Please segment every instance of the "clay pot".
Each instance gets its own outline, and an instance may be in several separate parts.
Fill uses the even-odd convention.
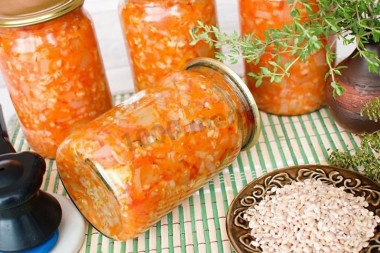
[[[336,99],[333,98],[333,94],[332,87],[328,84],[332,81],[329,79],[325,89],[326,93],[326,101],[333,118],[340,126],[348,131],[355,133],[371,133],[380,129],[380,122],[371,121],[366,115],[362,116],[360,114],[361,110],[367,102],[372,100],[377,97],[380,97],[380,75],[378,74],[369,72],[366,60],[358,56],[354,58],[353,56],[357,53],[356,49],[349,57],[338,65],[349,67],[341,70],[342,76],[336,76],[336,81],[346,88],[342,96],[336,96]],[[380,43],[371,43],[366,45],[366,49],[376,52],[379,57],[380,54]]]

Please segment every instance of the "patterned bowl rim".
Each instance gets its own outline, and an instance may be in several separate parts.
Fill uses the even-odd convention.
[[[298,165],[296,166],[292,166],[275,170],[268,173],[264,174],[259,177],[254,179],[241,189],[238,193],[234,198],[230,204],[228,210],[225,224],[228,238],[230,243],[235,251],[239,253],[243,253],[246,251],[241,251],[237,244],[240,242],[236,242],[233,235],[231,233],[232,228],[229,227],[229,224],[232,219],[234,219],[233,206],[235,206],[235,203],[242,198],[242,193],[248,188],[252,187],[257,184],[257,182],[266,178],[269,177],[292,170],[309,169],[315,170],[320,169],[324,170],[325,169],[337,170],[339,173],[344,171],[353,175],[357,175],[360,178],[364,178],[368,180],[375,185],[378,191],[380,192],[380,184],[372,180],[363,174],[353,170],[341,168],[333,166],[325,165]]]

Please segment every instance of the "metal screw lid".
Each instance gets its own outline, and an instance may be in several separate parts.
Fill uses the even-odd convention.
[[[10,0],[0,0],[0,27],[22,27],[40,23],[51,20],[66,14],[72,11],[77,8],[83,4],[84,0]]]
[[[202,58],[202,57],[193,60],[187,64],[186,69],[190,69],[192,68],[201,66],[208,67],[218,72],[227,78],[229,82],[233,87],[238,89],[244,96],[246,101],[252,112],[254,119],[255,124],[254,129],[251,135],[247,139],[247,141],[242,148],[243,151],[248,150],[256,144],[259,138],[261,131],[261,120],[259,110],[254,98],[252,94],[249,89],[245,83],[234,71],[224,64],[214,59],[208,58]]]

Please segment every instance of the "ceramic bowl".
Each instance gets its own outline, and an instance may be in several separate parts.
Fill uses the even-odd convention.
[[[258,253],[263,251],[259,248],[249,244],[254,239],[250,234],[251,229],[249,227],[248,222],[243,219],[244,214],[248,208],[257,205],[273,187],[282,187],[295,181],[301,181],[312,178],[317,179],[329,184],[339,187],[344,186],[346,192],[350,192],[357,196],[363,196],[370,205],[366,208],[380,216],[380,187],[379,185],[363,175],[353,171],[329,166],[315,165],[307,165],[303,166],[298,166],[277,170],[264,175],[251,182],[241,190],[232,202],[228,210],[226,224],[228,237],[235,251],[239,253],[248,252]],[[375,236],[371,238],[369,247],[365,248],[360,252],[380,252],[380,225],[375,230]]]

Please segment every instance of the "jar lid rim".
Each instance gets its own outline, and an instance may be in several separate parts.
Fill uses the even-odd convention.
[[[253,114],[254,119],[255,123],[255,128],[253,133],[245,144],[242,148],[243,151],[248,150],[254,146],[257,142],[259,138],[261,131],[261,119],[259,110],[255,100],[252,94],[246,84],[233,70],[223,63],[211,58],[201,57],[195,59],[191,61],[186,65],[185,69],[190,69],[194,67],[201,66],[207,66],[212,68],[216,70],[222,74],[228,76],[231,81],[233,81],[229,83],[239,90],[245,97]]]
[[[4,0],[0,0],[0,27],[23,27],[27,26],[41,23],[57,18],[66,14],[81,6],[85,0],[20,0],[12,1]]]

